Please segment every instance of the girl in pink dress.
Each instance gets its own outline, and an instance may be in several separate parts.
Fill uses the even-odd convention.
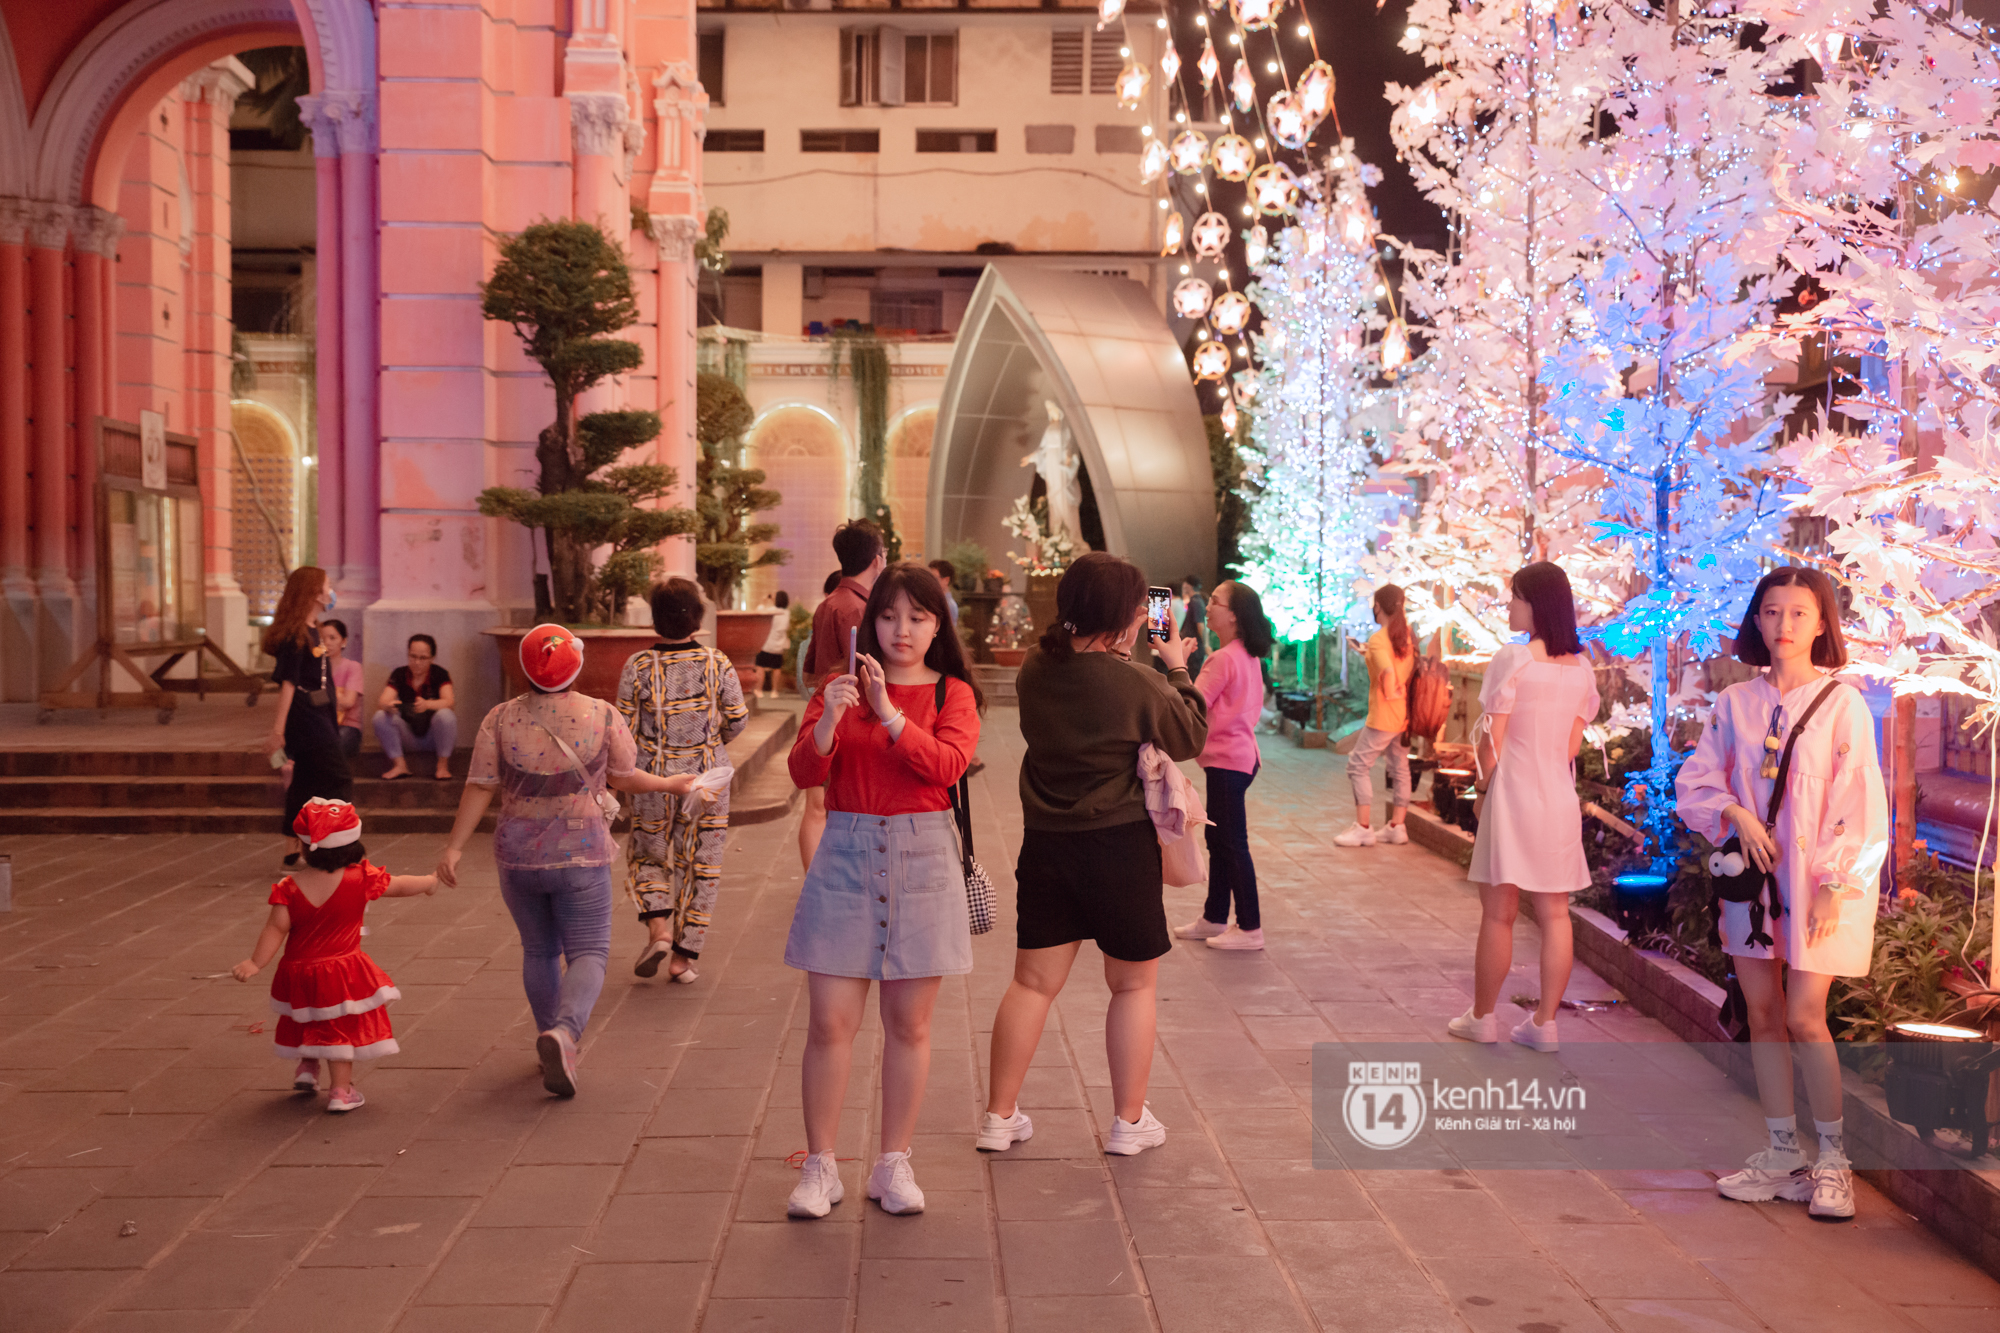
[[[1776,877],[1778,910],[1757,923],[1750,903],[1723,903],[1718,927],[1745,997],[1755,1072],[1771,1142],[1742,1169],[1717,1181],[1721,1194],[1740,1201],[1810,1201],[1810,1215],[1834,1221],[1854,1214],[1851,1172],[1844,1150],[1842,1077],[1825,1016],[1832,979],[1869,974],[1881,875],[1888,844],[1888,814],[1871,712],[1858,690],[1829,676],[1847,662],[1833,585],[1817,570],[1788,566],[1767,573],[1755,590],[1735,640],[1738,659],[1769,670],[1721,692],[1700,742],[1676,778],[1677,814],[1688,827],[1719,847],[1736,834],[1744,857]],[[1798,1145],[1792,1057],[1796,1049],[1815,1116],[1820,1152],[1810,1170]],[[1774,827],[1764,823],[1784,746],[1793,750]]]
[[[1585,726],[1596,717],[1600,702],[1594,675],[1577,633],[1573,598],[1565,572],[1551,562],[1536,562],[1518,571],[1511,581],[1510,630],[1531,633],[1529,644],[1501,649],[1486,671],[1481,695],[1482,712],[1489,723],[1493,763],[1482,762],[1478,827],[1467,877],[1479,885],[1482,916],[1475,957],[1475,989],[1473,1007],[1447,1025],[1452,1036],[1488,1043],[1498,1040],[1497,1002],[1512,961],[1512,937],[1521,893],[1529,893],[1540,932],[1540,997],[1536,1010],[1510,1031],[1513,1040],[1545,1052],[1558,1049],[1555,1016],[1572,968],[1573,952],[1567,895],[1590,886],[1590,874],[1582,846],[1581,811],[1572,767]]]
[[[327,1060],[331,1087],[328,1111],[342,1114],[362,1106],[365,1099],[352,1083],[353,1062],[398,1052],[385,1005],[401,996],[389,978],[359,947],[366,904],[376,899],[434,893],[436,875],[395,876],[366,862],[358,816],[351,803],[314,797],[302,808],[293,825],[305,849],[306,868],[274,885],[269,900],[272,910],[251,956],[231,969],[236,980],[248,982],[283,947],[285,951],[272,980],[271,1007],[278,1016],[274,1041],[279,1057],[298,1061],[293,1084],[297,1091],[318,1091],[320,1059]]]

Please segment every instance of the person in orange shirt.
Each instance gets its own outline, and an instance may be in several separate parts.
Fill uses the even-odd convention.
[[[1406,733],[1409,683],[1415,667],[1414,637],[1405,617],[1405,591],[1393,584],[1380,587],[1373,598],[1373,616],[1380,627],[1366,642],[1364,655],[1369,677],[1369,713],[1349,758],[1348,771],[1356,813],[1356,824],[1332,840],[1341,847],[1366,847],[1382,842],[1398,845],[1409,842],[1404,822],[1412,793]],[[1385,753],[1393,803],[1388,826],[1379,833],[1371,827],[1372,771],[1375,761]]]

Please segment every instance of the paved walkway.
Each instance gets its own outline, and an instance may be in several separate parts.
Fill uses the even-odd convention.
[[[858,1061],[842,1145],[849,1199],[822,1223],[786,1222],[787,1156],[803,1147],[797,1070],[806,1015],[803,980],[779,961],[799,874],[790,825],[753,826],[733,836],[718,923],[695,986],[635,982],[624,968],[641,934],[621,919],[611,978],[586,1046],[581,1097],[558,1103],[540,1091],[518,979],[518,948],[483,848],[459,891],[376,905],[369,946],[405,994],[394,1014],[405,1053],[365,1072],[366,1110],[338,1119],[284,1090],[288,1069],[270,1056],[263,986],[208,979],[249,952],[276,860],[269,840],[221,836],[11,839],[18,909],[0,922],[0,1330],[235,1331],[821,1330],[1352,1331],[1990,1331],[2000,1326],[2000,1288],[1863,1185],[1856,1225],[1816,1226],[1799,1207],[1727,1204],[1701,1173],[1345,1173],[1311,1168],[1310,1044],[1329,1037],[1438,1038],[1443,1018],[1464,1008],[1476,900],[1455,869],[1413,846],[1343,853],[1328,842],[1350,817],[1339,760],[1275,744],[1250,803],[1272,947],[1261,957],[1180,945],[1162,968],[1161,1042],[1151,1103],[1171,1131],[1166,1147],[1128,1160],[1100,1155],[1109,1108],[1102,1040],[1103,993],[1088,955],[1059,1006],[1024,1095],[1038,1134],[1000,1159],[971,1151],[990,1020],[1011,959],[1011,920],[976,944],[977,971],[945,985],[935,1024],[935,1065],[914,1158],[930,1209],[917,1218],[887,1217],[863,1198],[874,1056]],[[986,861],[1004,872],[1018,829],[1012,713],[996,711],[974,797]],[[1646,1019],[1618,1012],[1563,1019],[1565,1039],[1669,1040]],[[427,868],[437,839],[370,839],[377,860],[398,870]],[[1532,990],[1533,930],[1522,927],[1520,987]],[[1193,915],[1197,894],[1174,890],[1173,919]],[[1602,982],[1579,972],[1570,994],[1602,994]]]

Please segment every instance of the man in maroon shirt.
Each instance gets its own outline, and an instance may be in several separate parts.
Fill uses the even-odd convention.
[[[886,550],[880,530],[868,520],[852,520],[837,530],[831,541],[843,578],[814,612],[809,646],[810,660],[800,667],[814,689],[824,680],[845,673],[850,630],[858,629],[874,582],[886,566]],[[800,827],[799,844],[803,867],[809,869],[826,823],[824,787],[806,790],[806,806]]]

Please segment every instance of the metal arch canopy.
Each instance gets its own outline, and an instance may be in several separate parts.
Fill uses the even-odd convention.
[[[989,264],[970,300],[943,389],[928,479],[926,544],[936,550],[969,539],[999,553],[1013,542],[1001,525],[1017,497],[1029,493],[1034,474],[1020,465],[1046,428],[1045,399],[1058,405],[1090,478],[1108,549],[1141,567],[1153,583],[1175,583],[1191,572],[1213,587],[1217,520],[1206,429],[1181,350],[1145,287],[1127,278],[1046,270],[1026,264]]]

